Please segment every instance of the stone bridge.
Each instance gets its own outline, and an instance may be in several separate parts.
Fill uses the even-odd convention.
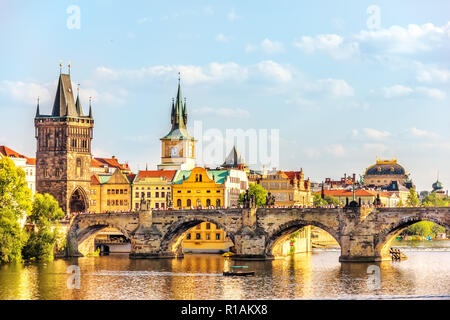
[[[131,242],[130,258],[174,258],[183,256],[181,242],[186,231],[204,221],[213,223],[226,232],[234,244],[236,254],[234,259],[274,259],[273,250],[277,242],[304,226],[312,225],[321,228],[333,236],[341,247],[340,262],[370,262],[390,259],[389,250],[392,240],[406,227],[420,221],[432,221],[450,230],[450,207],[440,208],[337,208],[333,209],[319,208],[282,208],[190,210],[143,211],[125,214],[84,214],[76,216],[71,222],[67,235],[67,252],[69,256],[79,256],[88,246],[92,247],[95,233],[107,227],[114,227],[123,233]]]

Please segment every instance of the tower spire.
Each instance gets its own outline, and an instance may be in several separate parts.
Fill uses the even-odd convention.
[[[80,84],[78,82],[77,87],[77,96],[75,105],[77,114],[79,115],[77,116],[83,116],[82,108],[79,95],[80,88]]]
[[[39,106],[40,102],[40,98],[38,95],[37,102],[36,117],[39,117],[40,113]]]
[[[91,118],[93,118],[92,115],[92,111],[91,102],[92,98],[90,95],[89,100],[89,118],[93,119]]]

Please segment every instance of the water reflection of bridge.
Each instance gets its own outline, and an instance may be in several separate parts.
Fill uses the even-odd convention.
[[[185,232],[196,225],[205,221],[213,223],[218,227],[224,230],[233,242],[236,250],[235,259],[270,259],[274,257],[273,249],[279,239],[307,225],[319,227],[329,233],[341,247],[340,261],[378,261],[390,259],[389,252],[390,244],[403,229],[419,221],[431,221],[450,229],[450,207],[440,208],[365,208],[359,207],[350,209],[336,208],[331,209],[321,208],[264,208],[236,209],[143,211],[126,214],[84,214],[74,217],[68,229],[68,255],[77,256],[90,247],[95,233],[107,227],[115,228],[131,241],[131,258],[170,258],[182,256],[181,241]]]

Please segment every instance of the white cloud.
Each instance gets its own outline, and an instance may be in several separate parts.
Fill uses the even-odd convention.
[[[323,52],[328,54],[336,60],[353,58],[361,54],[372,55],[376,57],[380,55],[404,55],[428,52],[439,49],[443,50],[444,53],[448,52],[449,47],[450,29],[450,21],[446,25],[439,27],[429,23],[421,25],[411,24],[405,27],[394,25],[386,29],[368,30],[363,30],[351,36],[345,38],[337,34],[321,34],[314,36],[302,36],[300,41],[294,41],[293,45],[305,53],[312,54],[316,52]]]
[[[263,40],[260,45],[263,51],[269,54],[272,54],[284,52],[284,48],[282,44],[281,43],[276,41],[272,41],[266,38],[266,39]]]
[[[224,117],[237,118],[249,118],[251,113],[246,110],[239,108],[214,108],[206,106],[207,107],[204,107],[193,109],[193,113],[204,115],[215,115]]]
[[[328,78],[328,79],[317,80],[317,88],[322,91],[325,92],[333,97],[337,98],[342,97],[349,97],[354,95],[354,90],[345,80]]]
[[[446,93],[440,90],[435,88],[418,87],[416,88],[417,92],[418,92],[426,96],[427,97],[434,99],[441,100],[445,99],[446,95]]]
[[[277,41],[271,41],[270,39],[266,38],[258,45],[250,44],[246,44],[245,50],[248,54],[249,53],[257,51],[261,51],[264,52],[268,54],[272,54],[283,53],[284,51],[284,47],[282,43]]]
[[[402,97],[407,96],[413,93],[414,90],[408,87],[400,85],[396,85],[389,87],[385,87],[381,89],[382,92],[384,97],[389,99],[392,98]]]
[[[53,83],[49,83],[42,85],[33,82],[11,81],[4,80],[0,82],[0,92],[4,95],[8,96],[12,99],[19,102],[29,105],[36,105],[38,96],[41,103],[48,103],[52,102],[53,97],[52,96],[51,91],[56,89],[51,88],[55,85]]]
[[[388,99],[395,98],[405,97],[415,95],[416,97],[423,96],[427,98],[442,100],[446,98],[446,93],[440,90],[435,88],[421,87],[412,88],[401,85],[396,85],[389,87],[385,87],[381,89],[381,92],[384,97]]]
[[[242,67],[237,64],[232,62],[228,63],[218,63],[214,62],[204,67],[191,65],[161,65],[149,67],[145,67],[138,69],[113,70],[105,67],[98,67],[95,71],[95,75],[99,78],[105,80],[115,80],[122,79],[135,80],[163,78],[174,78],[178,76],[178,72],[180,71],[183,83],[190,85],[215,81],[221,81],[228,80],[239,81],[247,79],[248,71],[246,67]]]
[[[288,82],[292,79],[292,75],[290,71],[286,68],[277,63],[270,60],[266,61],[263,61],[257,64],[256,66],[259,71],[264,75],[270,79],[272,79],[278,82]]]
[[[228,36],[226,36],[222,33],[220,33],[215,37],[216,41],[225,43],[230,41],[232,39]]]
[[[391,133],[386,131],[381,131],[371,128],[364,128],[363,131],[366,137],[367,137],[374,140],[381,140],[391,136]]]
[[[336,157],[341,157],[345,155],[345,151],[343,146],[339,144],[333,144],[325,147],[325,151],[332,155]]]
[[[359,47],[358,43],[353,41],[347,42],[341,36],[334,34],[322,34],[314,37],[304,36],[301,39],[301,41],[297,41],[292,44],[298,48],[302,51],[309,54],[315,53],[316,51],[328,53],[332,57],[337,60],[349,58],[357,55],[359,51]]]
[[[230,21],[234,21],[238,19],[239,19],[239,17],[235,12],[234,8],[233,8],[228,15],[229,16],[227,16]]]
[[[414,54],[420,52],[426,52],[442,46],[449,40],[450,22],[446,25],[441,27],[434,26],[431,22],[422,25],[410,24],[406,28],[394,25],[387,29],[371,30],[369,31],[363,30],[353,37],[359,42],[361,48],[369,52],[373,53],[377,52],[391,54]]]
[[[450,70],[443,69],[439,69],[435,67],[426,67],[422,65],[421,65],[416,75],[416,79],[420,82],[433,83],[431,82],[444,83],[450,81]]]
[[[414,127],[408,130],[408,131],[412,136],[422,138],[431,138],[433,139],[439,137],[439,135],[433,132],[422,130]]]

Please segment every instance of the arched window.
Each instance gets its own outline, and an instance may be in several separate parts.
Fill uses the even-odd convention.
[[[191,201],[189,198],[187,201],[187,206],[190,207],[191,205]]]
[[[206,200],[206,205],[207,207],[211,206],[211,200],[209,199]]]
[[[216,203],[216,208],[220,207],[220,203],[221,203],[219,198],[218,200],[217,198]]]
[[[199,177],[199,182],[202,182],[202,174],[200,174]]]
[[[177,207],[181,207],[182,205],[181,199],[178,199],[177,202]]]

